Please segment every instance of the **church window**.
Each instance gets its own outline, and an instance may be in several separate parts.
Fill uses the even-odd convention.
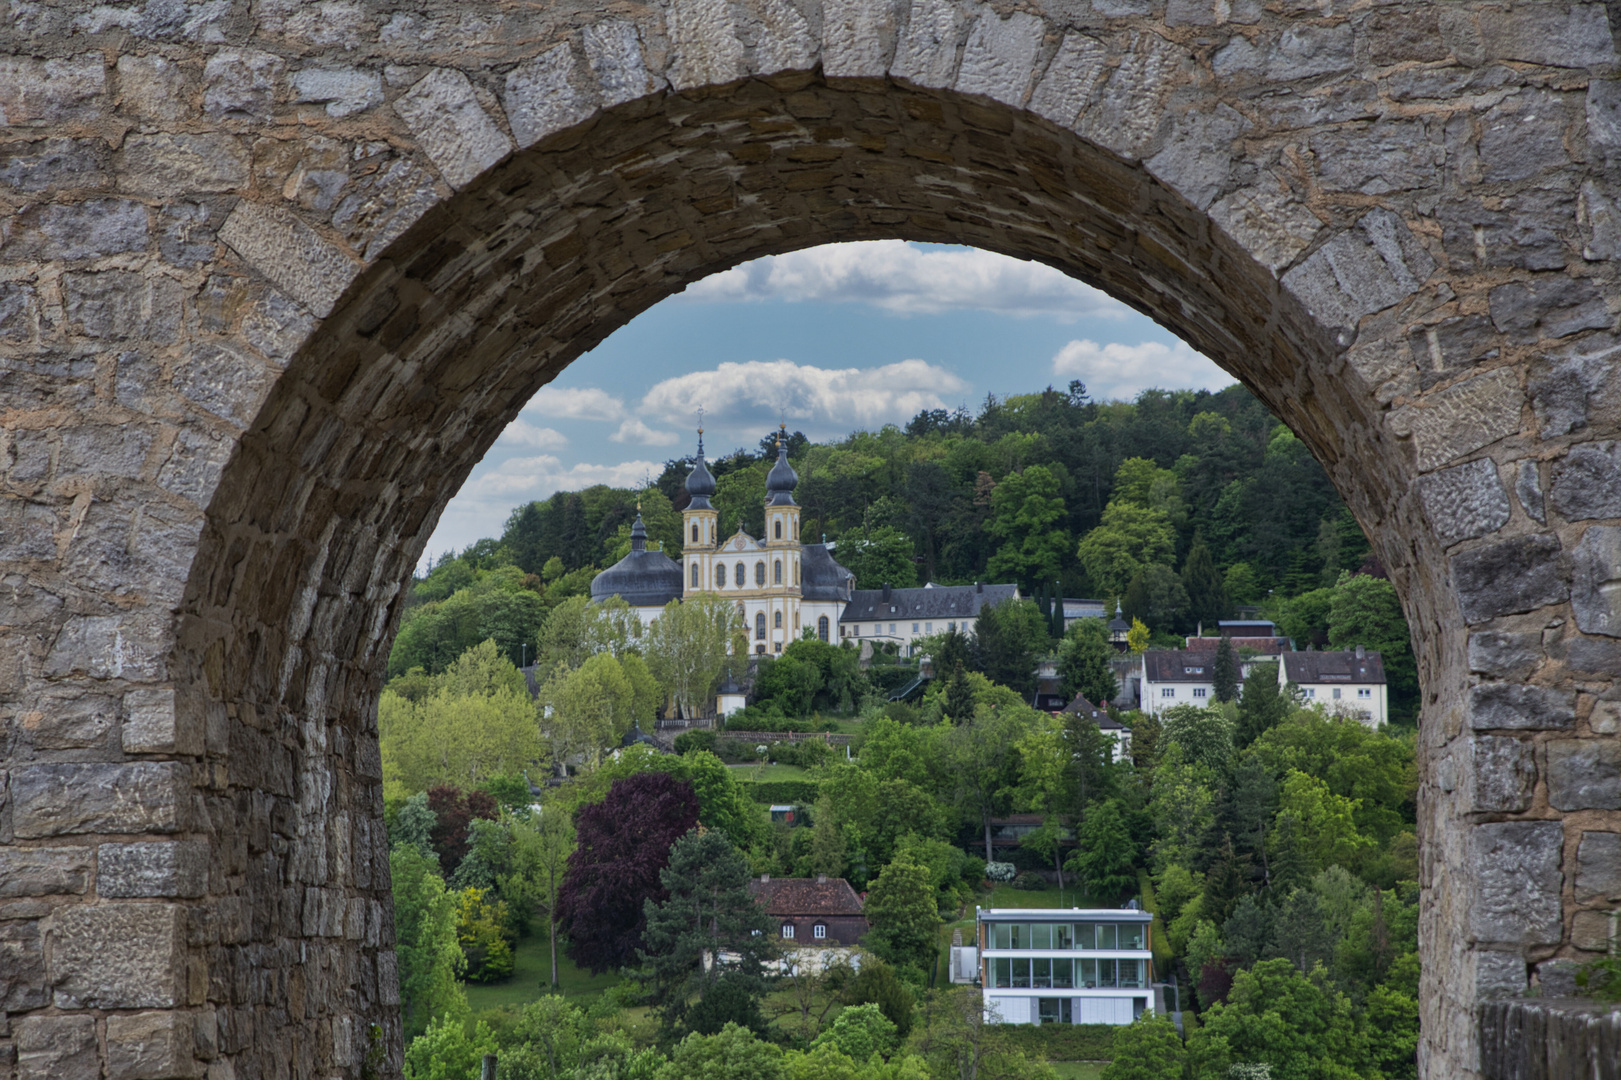
[[[757,587],[764,587],[766,583],[766,570],[764,560],[756,562],[755,573],[755,583]]]
[[[780,559],[774,562],[774,584],[781,585],[783,582],[783,567]]]
[[[783,650],[783,644],[779,641],[774,644],[774,651],[777,653],[781,653]]]
[[[727,581],[726,567],[722,564],[717,564],[715,572],[715,583],[717,588],[725,588]]]
[[[695,562],[691,565],[691,586],[695,588],[699,587],[701,580],[699,563]]]
[[[829,642],[829,618],[825,615],[818,618],[817,625],[818,638],[823,642]]]
[[[745,564],[739,561],[735,567],[735,573],[734,577],[736,586],[740,588],[745,586],[747,580],[746,575]]]
[[[774,613],[774,629],[781,629],[783,625],[782,612],[779,610]]]
[[[783,538],[783,531],[781,519],[775,520],[775,539],[780,540]]]
[[[766,636],[766,621],[764,612],[760,612],[756,614],[755,625],[755,635],[757,640],[764,640]]]
[[[699,540],[699,527],[697,523],[693,523],[691,533],[692,531],[692,541],[696,544]]]

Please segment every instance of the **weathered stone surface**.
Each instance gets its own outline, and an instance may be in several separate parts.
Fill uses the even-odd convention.
[[[1474,941],[1525,946],[1559,942],[1562,933],[1561,866],[1563,831],[1559,822],[1519,821],[1474,825],[1469,838],[1470,865],[1477,869],[1478,889],[1469,917],[1469,931]]]
[[[1470,693],[1471,725],[1476,730],[1547,730],[1572,728],[1575,721],[1575,697],[1573,692],[1526,685],[1494,683],[1475,687]]]
[[[166,198],[187,195],[238,191],[247,187],[249,176],[249,154],[238,138],[228,135],[159,134],[127,136],[119,155],[121,189],[134,194]]]
[[[1561,275],[1542,275],[1528,282],[1514,282],[1493,288],[1489,294],[1490,314],[1495,327],[1516,342],[1527,343],[1563,337],[1585,330],[1611,328],[1614,321],[1596,284],[1588,279],[1576,279]]]
[[[824,0],[822,7],[822,54],[824,71],[830,78],[882,78],[894,51],[899,24],[899,12],[893,0],[871,3],[860,0]]]
[[[1579,842],[1574,893],[1575,899],[1580,902],[1599,900],[1621,900],[1621,833],[1598,831],[1583,831]]]
[[[34,848],[0,847],[0,898],[62,894],[84,894],[91,871],[91,851],[88,847],[68,848]]]
[[[985,10],[974,23],[967,37],[956,82],[956,88],[963,93],[980,94],[1011,105],[1023,105],[1031,80],[1034,66],[1045,28],[1043,20],[1025,12],[1015,12],[1003,20],[992,10]]]
[[[599,22],[586,28],[582,35],[587,62],[600,93],[602,107],[610,108],[655,92],[663,87],[665,80],[649,71],[644,56],[641,37],[633,23],[612,19]],[[857,74],[880,75],[882,71],[882,63],[874,70],[836,71],[829,65],[828,75]],[[824,5],[824,19],[833,20],[833,5]],[[863,12],[873,10],[868,5],[855,5]],[[832,32],[830,24],[824,27],[824,36]],[[872,39],[862,34],[864,42]]]
[[[1484,631],[1471,634],[1468,640],[1468,658],[1471,671],[1508,680],[1523,680],[1531,674],[1541,659],[1541,635],[1533,632],[1519,633]]]
[[[1612,738],[1551,740],[1547,745],[1547,778],[1549,801],[1555,808],[1567,811],[1588,809],[1621,810],[1621,742]]]
[[[1276,274],[1287,267],[1307,248],[1322,226],[1321,220],[1295,198],[1285,185],[1262,182],[1254,187],[1241,189],[1212,204],[1209,209],[1212,220]]]
[[[1508,98],[1487,112],[1483,119],[1479,147],[1483,179],[1488,182],[1525,180],[1545,170],[1562,166],[1569,160],[1562,140],[1567,120],[1561,95],[1541,90],[1528,90]]]
[[[1523,270],[1563,270],[1571,260],[1569,222],[1577,210],[1577,198],[1567,191],[1534,189],[1503,197],[1447,198],[1437,210],[1445,250],[1455,268],[1510,267]]]
[[[183,909],[173,904],[120,904],[76,907],[59,912],[50,931],[51,985],[55,1007],[66,1009],[103,1008],[107,1009],[164,1008],[182,1004],[185,998],[185,919]]]
[[[125,698],[127,716],[122,729],[123,747],[126,753],[170,753],[193,754],[202,752],[202,736],[195,724],[181,721],[177,716],[174,690],[166,688],[131,691]]]
[[[1611,935],[1611,913],[1607,911],[1596,911],[1589,910],[1575,912],[1573,919],[1571,933],[1571,942],[1576,948],[1594,952],[1605,952],[1609,950]]]
[[[1429,395],[1418,404],[1397,409],[1390,414],[1387,422],[1394,433],[1413,439],[1419,470],[1428,471],[1518,431],[1524,398],[1516,371],[1506,368],[1487,373]]]
[[[897,44],[890,74],[923,87],[939,87],[949,85],[956,68],[956,53],[963,17],[958,7],[947,0],[912,0]]]
[[[1034,113],[1064,127],[1072,127],[1090,100],[1104,71],[1107,49],[1098,39],[1072,31],[1066,35],[1033,93],[1028,106]]]
[[[194,841],[103,844],[97,850],[97,894],[104,897],[168,897],[193,898],[206,894],[208,872],[208,850],[204,844]]]
[[[1538,524],[1546,525],[1546,509],[1538,463],[1534,461],[1521,461],[1516,468],[1515,477],[1515,491],[1521,505],[1527,515]]]
[[[1576,445],[1553,467],[1550,504],[1555,511],[1571,522],[1621,516],[1621,442],[1599,442]]]
[[[1570,597],[1569,572],[1558,538],[1549,534],[1518,537],[1462,552],[1452,557],[1452,574],[1460,605],[1467,623],[1475,624],[1500,615],[1529,611],[1545,605],[1563,602]]]
[[[1419,479],[1418,489],[1427,517],[1440,539],[1447,544],[1478,537],[1501,528],[1508,521],[1511,508],[1494,462],[1488,459],[1434,472]]]
[[[1153,147],[1166,118],[1166,102],[1178,74],[1188,69],[1192,63],[1186,53],[1158,35],[1148,34],[1137,38],[1112,72],[1104,75],[1090,106],[1082,112],[1075,126],[1079,134],[1129,159],[1138,159]]]
[[[211,56],[204,67],[203,79],[205,112],[219,117],[262,121],[269,119],[274,107],[277,83],[285,66],[283,59],[271,53],[252,49],[223,49]]]
[[[425,76],[406,94],[394,103],[394,109],[401,115],[447,182],[454,187],[463,187],[513,149],[511,141],[479,103],[466,74],[449,69],[437,69]]]
[[[48,764],[14,768],[11,773],[13,827],[18,837],[31,838],[92,832],[126,833],[171,832],[181,829],[189,788],[189,770],[183,764],[170,762],[143,762],[124,764]]]
[[[36,204],[21,211],[12,218],[6,231],[3,252],[7,261],[34,260],[75,260],[120,254],[144,249],[147,245],[149,232],[147,207],[137,202],[114,198],[99,198],[68,205]]]
[[[186,99],[186,78],[178,64],[158,54],[136,55],[126,54],[118,58],[116,65],[117,78],[122,109],[144,119],[160,122],[184,120],[192,110]]]
[[[1409,335],[1409,347],[1427,386],[1441,378],[1498,356],[1500,352],[1497,334],[1489,319],[1481,315],[1451,317],[1433,325],[1414,327]]]
[[[0,921],[0,1010],[15,1013],[41,1008],[47,1004],[46,991],[47,979],[43,938],[36,921]]]
[[[1417,291],[1434,269],[1434,260],[1398,216],[1387,210],[1376,210],[1362,217],[1356,227],[1332,239],[1282,279],[1284,285],[1317,317],[1330,326],[1354,327],[1362,317],[1400,302]]]
[[[24,1017],[16,1021],[16,1036],[18,1080],[80,1080],[100,1076],[101,1068],[94,1016],[72,1016]]]
[[[1149,171],[1201,209],[1207,208],[1228,183],[1234,142],[1250,124],[1241,114],[1226,105],[1206,113],[1193,113],[1177,119],[1163,149],[1145,162]]]
[[[1613,62],[1614,46],[1603,5],[1595,3],[1552,3],[1483,8],[1477,17],[1485,53],[1492,57],[1560,67],[1602,66]]]
[[[291,213],[281,208],[246,201],[239,203],[219,231],[220,239],[237,251],[250,264],[318,316],[327,316],[359,268],[350,256]]]
[[[325,105],[326,114],[335,118],[346,117],[380,105],[384,99],[381,74],[354,68],[311,67],[302,69],[291,76],[295,102]]]
[[[1529,808],[1536,779],[1533,744],[1509,737],[1482,736],[1474,740],[1475,796],[1473,809],[1480,812],[1522,812]]]
[[[575,62],[570,46],[562,44],[513,69],[506,77],[503,104],[519,148],[527,147],[548,135],[582,121],[592,113],[595,104],[591,96],[574,85]]]
[[[1528,981],[1527,966],[1523,957],[1519,954],[1489,950],[1481,950],[1474,953],[1476,968],[1476,990],[1482,999],[1519,995],[1525,991]]]
[[[1585,633],[1621,637],[1621,526],[1592,526],[1587,529],[1571,555],[1574,569],[1571,590],[1571,601],[1578,627]]]
[[[92,696],[88,697],[50,700],[39,702],[42,708],[20,714],[20,726],[30,742],[36,749],[74,749],[101,746],[107,744],[109,733],[117,722],[118,714],[117,703],[111,698]]]
[[[1575,670],[1600,674],[1609,674],[1621,670],[1621,642],[1589,637],[1575,637],[1565,644],[1565,660]]]
[[[49,138],[41,141],[0,146],[0,185],[21,193],[31,194],[77,188],[97,189],[111,185],[111,177],[103,149],[96,140],[59,138]]]
[[[174,1012],[141,1012],[130,1014],[115,1014],[107,1019],[107,1080],[160,1080],[193,1075],[193,1031],[188,1017]]]
[[[1607,373],[1612,370],[1621,349],[1605,338],[1597,350],[1578,347],[1557,355],[1539,358],[1533,365],[1527,387],[1543,439],[1566,435],[1587,428],[1590,409],[1607,396]]]
[[[0,58],[0,125],[17,128],[48,123],[87,119],[94,116],[106,89],[105,66],[101,53],[87,52],[75,57],[43,60],[14,56]]]

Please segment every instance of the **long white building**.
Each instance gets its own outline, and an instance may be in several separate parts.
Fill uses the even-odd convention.
[[[1001,909],[978,909],[977,920],[978,965],[986,1022],[1017,1024],[1128,1024],[1154,1008],[1150,913],[1133,909]]]

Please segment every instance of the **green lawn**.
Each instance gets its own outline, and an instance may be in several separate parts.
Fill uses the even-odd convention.
[[[1091,899],[1081,891],[1069,885],[1066,878],[1066,886],[1061,893],[1056,887],[1033,891],[1017,889],[1010,884],[996,884],[987,898],[978,902],[981,907],[1000,908],[1039,908],[1082,907],[1091,906]]]
[[[1051,1062],[1052,1066],[1062,1080],[1096,1080],[1100,1077],[1105,1064],[1100,1062]]]
[[[746,764],[729,766],[738,781],[760,781],[769,782],[807,779],[809,775],[808,771],[798,766],[779,764]]]
[[[472,1013],[515,1005],[522,1005],[549,993],[550,955],[543,924],[536,934],[519,942],[515,950],[514,975],[505,981],[487,984],[469,982],[464,985]],[[560,994],[583,1004],[621,981],[616,974],[608,974],[594,977],[586,970],[580,968],[559,951]]]

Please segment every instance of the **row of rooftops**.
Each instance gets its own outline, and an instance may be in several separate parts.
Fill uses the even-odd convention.
[[[1282,650],[1246,662],[1277,662],[1281,664],[1280,680],[1302,685],[1324,683],[1367,684],[1385,684],[1386,677],[1381,654],[1358,646],[1355,650],[1326,652],[1310,651],[1297,652]],[[1214,649],[1187,649],[1147,651],[1143,655],[1143,679],[1150,683],[1211,683],[1214,673]]]

